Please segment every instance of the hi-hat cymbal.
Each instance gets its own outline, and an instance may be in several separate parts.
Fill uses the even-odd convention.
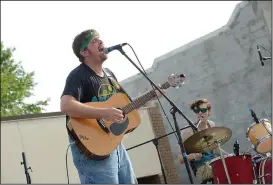
[[[230,138],[232,134],[232,132],[229,128],[223,127],[213,127],[201,131],[197,133],[186,139],[184,143],[185,149],[187,153],[199,153],[211,151],[217,148],[218,146],[217,141],[221,145],[225,144]]]

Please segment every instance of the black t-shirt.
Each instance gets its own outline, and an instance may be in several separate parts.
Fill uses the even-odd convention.
[[[108,69],[104,69],[104,77],[101,77],[96,74],[90,67],[83,63],[77,67],[73,70],[71,71],[66,80],[66,82],[64,90],[61,96],[66,95],[71,95],[77,100],[83,103],[90,102],[100,102],[105,101],[111,97],[114,94],[119,92],[124,93],[130,98],[123,88],[121,87],[116,78],[114,74]]]

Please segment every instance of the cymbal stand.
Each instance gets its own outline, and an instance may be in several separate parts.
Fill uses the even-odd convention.
[[[28,170],[31,170],[32,171],[31,167],[27,167],[27,164],[25,154],[26,153],[22,152],[22,156],[23,162],[21,162],[21,165],[24,165],[24,167],[26,178],[27,184],[31,184],[31,178],[29,173]]]
[[[230,177],[228,173],[228,171],[226,165],[225,160],[223,156],[222,151],[220,147],[220,143],[217,141],[216,140],[220,154],[222,161],[223,165],[226,175],[227,179],[229,184],[231,184]]]

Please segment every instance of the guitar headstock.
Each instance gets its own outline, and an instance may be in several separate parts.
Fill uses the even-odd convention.
[[[177,89],[178,88],[183,84],[185,83],[185,78],[186,78],[184,74],[172,74],[172,75],[168,77],[168,82],[170,85],[171,86]]]

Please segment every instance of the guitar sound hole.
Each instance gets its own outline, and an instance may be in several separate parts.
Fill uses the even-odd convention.
[[[125,120],[120,123],[112,123],[110,127],[110,131],[111,131],[113,135],[117,136],[121,134],[125,131],[128,126],[129,122],[130,121],[126,118]]]

